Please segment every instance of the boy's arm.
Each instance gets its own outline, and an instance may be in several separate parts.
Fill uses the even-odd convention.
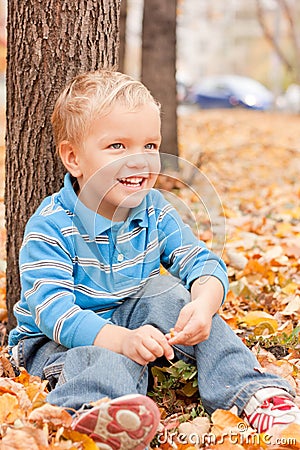
[[[228,280],[226,266],[220,257],[208,249],[204,242],[197,239],[189,226],[184,223],[177,211],[168,204],[163,197],[159,197],[161,212],[158,219],[159,229],[159,235],[164,237],[160,242],[162,250],[161,257],[161,262],[171,273],[182,280],[186,288],[191,290],[191,302],[183,308],[174,327],[176,336],[167,335],[170,344],[194,345],[208,338],[210,332],[212,317],[217,311],[226,297],[228,286]]]
[[[174,208],[166,201],[162,195],[158,193],[157,202],[157,208],[160,212],[157,219],[158,227],[158,235],[160,240],[161,254],[161,262],[166,269],[173,275],[181,279],[187,289],[190,289],[195,280],[199,278],[206,278],[212,276],[218,279],[223,286],[223,302],[226,296],[228,287],[228,280],[226,267],[222,259],[217,255],[208,249],[205,243],[197,238],[189,226],[183,222],[182,218]]]
[[[69,348],[85,345],[91,345],[99,331],[108,321],[100,317],[91,310],[81,308],[76,302],[76,289],[80,289],[80,286],[74,286],[74,255],[62,235],[61,230],[46,217],[38,217],[30,221],[26,229],[26,233],[20,253],[20,262],[21,284],[22,291],[21,300],[16,306],[15,311],[21,329],[27,329],[30,334],[41,333],[45,334],[48,338]]]

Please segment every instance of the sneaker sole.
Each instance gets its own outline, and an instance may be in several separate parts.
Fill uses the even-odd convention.
[[[73,422],[72,428],[77,431],[86,434],[97,443],[101,444],[101,450],[143,450],[149,444],[156,434],[160,419],[160,414],[157,405],[148,397],[141,395],[126,395],[99,405],[86,412]]]

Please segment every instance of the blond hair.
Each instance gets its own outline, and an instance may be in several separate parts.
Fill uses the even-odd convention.
[[[54,137],[57,148],[64,139],[76,144],[81,143],[90,126],[95,118],[109,112],[116,102],[125,106],[130,110],[134,110],[139,107],[150,102],[154,103],[160,110],[160,105],[154,98],[148,89],[140,82],[123,73],[106,70],[88,72],[77,76],[68,83],[57,99],[51,119]]]

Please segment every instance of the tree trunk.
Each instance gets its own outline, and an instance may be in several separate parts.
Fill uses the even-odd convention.
[[[119,38],[120,43],[119,48],[119,61],[118,70],[122,72],[124,72],[125,65],[126,45],[126,28],[127,6],[127,0],[121,0],[120,18],[119,33]]]
[[[161,152],[170,154],[175,156],[167,159],[167,166],[172,166],[173,170],[177,168],[178,145],[177,138],[177,107],[176,82],[176,0],[144,0],[143,30],[142,35],[142,81],[162,105],[162,141]],[[165,163],[165,157],[161,160]]]
[[[61,188],[64,169],[56,156],[52,135],[50,120],[54,104],[59,92],[68,80],[78,73],[99,68],[117,68],[118,52],[119,0],[82,0],[74,1],[62,0],[58,2],[54,0],[9,0],[8,4],[7,83],[6,178],[5,198],[6,208],[7,246],[7,285],[8,329],[15,325],[12,309],[20,295],[18,257],[25,224],[45,196]]]

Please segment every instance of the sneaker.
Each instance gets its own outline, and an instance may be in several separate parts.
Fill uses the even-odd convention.
[[[143,450],[151,441],[155,435],[160,421],[160,413],[158,407],[149,397],[141,395],[136,394],[132,395],[128,395],[104,402],[80,415],[72,424],[72,429],[88,435],[102,450]]]
[[[293,423],[300,424],[300,410],[295,404],[286,392],[281,390],[281,395],[278,395],[259,401],[259,392],[251,398],[244,411],[244,415],[251,427],[256,429],[258,433],[262,433],[268,431],[274,426],[281,426],[282,429],[289,424]],[[267,389],[262,389],[261,392],[265,390]]]

